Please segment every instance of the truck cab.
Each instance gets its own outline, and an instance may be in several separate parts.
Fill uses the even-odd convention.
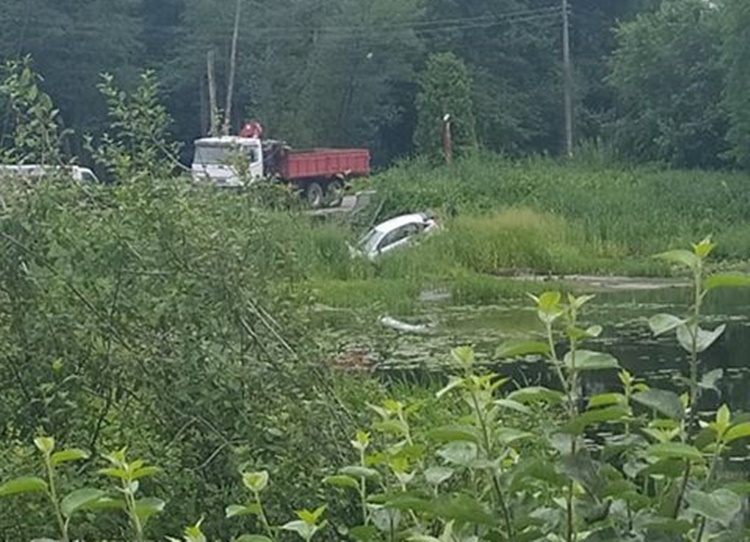
[[[195,152],[191,170],[193,178],[196,182],[207,181],[219,186],[226,187],[241,186],[246,183],[256,181],[264,177],[263,146],[260,139],[231,136],[200,138],[195,143]]]

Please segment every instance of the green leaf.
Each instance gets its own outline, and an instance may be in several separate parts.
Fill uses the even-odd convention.
[[[345,467],[340,470],[341,474],[358,478],[363,478],[368,479],[375,480],[379,479],[380,475],[377,470],[371,468],[360,466],[355,465]]]
[[[750,275],[746,274],[732,273],[730,274],[718,274],[707,277],[704,281],[704,286],[706,290],[712,290],[720,288],[750,287]]]
[[[263,470],[264,471],[248,472],[242,474],[243,483],[249,490],[255,493],[258,493],[262,491],[267,487],[269,480],[269,475],[267,471]]]
[[[645,451],[650,455],[658,458],[681,459],[702,462],[704,458],[700,451],[693,446],[684,443],[676,442],[667,442],[654,444],[648,447]]]
[[[478,450],[477,446],[474,442],[460,441],[455,441],[440,449],[436,454],[449,463],[466,467],[471,466],[478,456]]]
[[[695,255],[702,259],[707,257],[713,250],[715,248],[716,244],[711,241],[711,237],[709,236],[705,238],[700,242],[696,244],[692,244],[693,252],[694,250]]]
[[[105,468],[98,471],[99,474],[115,478],[124,479],[128,479],[129,475],[125,470],[118,468]]]
[[[716,411],[716,426],[722,429],[722,431],[729,427],[731,420],[731,412],[728,405],[724,404]]]
[[[550,351],[550,348],[548,344],[540,341],[524,340],[512,340],[501,345],[496,351],[496,356],[500,358],[513,358],[530,355],[548,355]]]
[[[537,298],[532,296],[537,303],[538,315],[539,319],[543,322],[550,324],[552,323],[564,313],[563,309],[560,307],[561,297],[562,299],[561,292],[546,292]]]
[[[584,295],[577,297],[575,297],[569,293],[568,297],[570,305],[576,309],[580,309],[586,304],[595,299],[596,295]]]
[[[280,529],[297,533],[303,540],[310,540],[317,530],[317,527],[309,524],[301,520],[295,520],[286,523],[280,527],[282,528]]]
[[[479,436],[476,428],[466,425],[449,425],[433,429],[428,432],[428,438],[434,441],[441,442],[466,441],[475,442],[479,442]]]
[[[432,467],[425,470],[424,473],[425,478],[429,484],[436,486],[449,479],[455,472],[452,468],[444,467],[435,466],[437,467]]]
[[[542,310],[550,310],[558,307],[561,301],[562,297],[561,293],[558,291],[549,291],[542,293],[537,299],[536,297],[538,308]]]
[[[328,476],[323,479],[323,483],[333,486],[333,487],[359,489],[359,485],[358,481],[350,476],[344,475],[335,475],[333,476]]]
[[[48,455],[54,450],[55,444],[54,438],[50,437],[35,437],[34,442],[35,446],[42,452]]]
[[[161,469],[157,467],[153,466],[147,466],[136,469],[131,473],[130,478],[132,480],[136,480],[141,478],[153,476],[161,471]]]
[[[70,518],[77,510],[85,509],[105,496],[104,492],[100,490],[92,488],[83,488],[72,492],[64,497],[61,503],[61,511],[66,518]]]
[[[653,316],[649,319],[649,326],[652,332],[656,337],[664,334],[677,328],[681,325],[685,324],[685,320],[681,319],[674,315],[661,313]]]
[[[613,356],[609,354],[585,350],[577,350],[575,356],[575,360],[573,359],[572,352],[568,352],[564,358],[564,363],[569,369],[579,371],[589,371],[600,370],[619,369],[618,361]]]
[[[700,265],[700,258],[692,252],[685,250],[673,250],[656,255],[655,257],[669,262],[679,264],[687,267],[695,271]]]
[[[724,373],[723,369],[719,368],[720,369],[715,369],[704,374],[701,378],[699,385],[702,389],[718,391],[717,382],[722,378]]]
[[[606,406],[621,405],[626,406],[626,397],[620,393],[605,393],[593,396],[589,398],[588,407],[590,408],[594,408]]]
[[[525,414],[530,415],[532,414],[532,410],[526,406],[519,402],[511,399],[499,399],[494,402],[498,406],[519,412]]]
[[[61,451],[53,453],[51,456],[51,461],[54,466],[67,462],[75,461],[88,458],[89,454],[87,451],[79,449],[66,449]]]
[[[713,331],[709,331],[698,328],[697,332],[695,348],[697,353],[705,352],[723,333],[726,329],[726,325],[721,325]],[[682,325],[677,328],[677,337],[678,341],[685,351],[692,352],[693,346],[693,338],[690,329],[687,325]]]
[[[47,483],[39,477],[21,477],[9,481],[0,486],[0,497],[18,494],[45,491],[48,489]]]
[[[248,506],[242,505],[234,504],[226,507],[225,510],[225,517],[229,518],[248,515],[255,514],[257,507]]]
[[[475,356],[473,348],[469,346],[462,346],[454,349],[451,352],[453,359],[461,366],[466,367],[470,367],[474,364],[475,360]]]
[[[574,434],[580,434],[589,426],[600,423],[622,421],[628,416],[629,412],[626,406],[620,405],[605,407],[588,410],[577,416],[565,426],[566,430]]]
[[[246,534],[234,539],[234,542],[275,542],[267,536],[259,535],[252,535]]]
[[[438,517],[444,520],[454,520],[459,522],[468,523],[479,525],[491,525],[495,523],[495,517],[482,503],[467,495],[459,495],[449,498],[439,499],[433,502],[431,508],[432,512]]]
[[[516,441],[524,439],[533,438],[535,434],[509,427],[501,427],[497,429],[496,434],[497,440],[502,443],[508,445]]]
[[[439,399],[451,391],[462,386],[464,383],[464,379],[459,377],[452,376],[449,380],[448,384],[436,393],[436,398]]]
[[[511,392],[506,398],[523,404],[541,402],[545,402],[551,404],[558,404],[564,401],[564,395],[561,391],[553,390],[544,387],[533,386],[535,387],[527,387]]]
[[[149,518],[163,511],[166,504],[163,500],[151,497],[146,497],[135,502],[135,512],[139,519],[145,523]]]
[[[711,520],[716,521],[727,527],[731,524],[734,519],[741,510],[742,506],[742,500],[737,494],[727,489],[722,488],[709,493],[696,490],[691,491],[686,495],[686,499],[689,504],[691,509]]]
[[[728,429],[724,436],[724,442],[729,443],[742,438],[750,437],[750,422],[744,422],[733,426]]]
[[[646,407],[654,410],[672,419],[679,420],[683,419],[685,415],[685,411],[679,396],[675,393],[671,391],[650,388],[632,395],[632,400]]]
[[[400,436],[406,435],[407,431],[407,427],[402,421],[395,419],[390,419],[378,421],[373,423],[373,429],[380,432],[384,433],[388,433]]]

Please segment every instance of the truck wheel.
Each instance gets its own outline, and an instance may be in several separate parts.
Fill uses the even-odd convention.
[[[343,200],[344,194],[344,184],[342,180],[337,178],[333,180],[327,185],[326,190],[326,194],[328,202],[328,207],[337,207],[341,205]]]
[[[307,201],[311,208],[316,209],[321,207],[323,203],[324,199],[324,192],[320,184],[316,182],[312,182],[307,186],[306,193],[306,197]]]

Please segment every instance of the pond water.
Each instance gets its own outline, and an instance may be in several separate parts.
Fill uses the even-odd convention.
[[[506,339],[540,337],[542,330],[530,301],[515,300],[510,303],[479,307],[452,306],[446,301],[423,304],[418,314],[408,320],[415,323],[428,322],[434,326],[433,332],[426,335],[404,333],[383,327],[371,313],[367,315],[346,312],[329,316],[327,332],[338,353],[359,352],[384,377],[397,379],[443,379],[449,369],[451,348],[462,345],[473,345],[479,360],[494,366],[499,372],[511,377],[520,385],[551,384],[546,365],[533,358],[502,363],[493,356],[496,349]],[[648,381],[651,386],[674,390],[674,377],[687,371],[687,354],[679,347],[673,333],[654,339],[647,325],[648,317],[661,312],[684,314],[690,302],[690,291],[686,288],[673,288],[603,291],[588,305],[583,316],[586,324],[599,324],[605,329],[600,338],[587,342],[587,348],[611,353],[633,374]],[[750,412],[750,290],[724,290],[711,293],[704,306],[705,327],[713,328],[723,323],[727,323],[727,330],[720,340],[702,356],[702,373],[721,368],[725,373],[718,385],[720,395],[709,391],[700,408],[713,411],[719,401],[728,403],[734,411]],[[618,386],[616,375],[596,373],[585,380],[586,393],[596,393]]]
[[[510,362],[498,360],[494,354],[498,346],[507,339],[543,337],[535,309],[523,300],[483,307],[452,306],[442,295],[427,297],[436,301],[424,304],[418,314],[407,320],[413,323],[429,323],[434,326],[432,334],[424,335],[399,332],[380,325],[377,316],[346,311],[329,316],[326,342],[337,345],[331,357],[346,366],[372,370],[387,382],[407,381],[442,386],[451,370],[451,348],[464,345],[473,345],[478,359],[514,381],[509,386],[545,385],[554,388],[559,387],[547,364],[539,359],[527,358]],[[582,324],[604,326],[602,336],[585,344],[588,349],[607,352],[615,356],[623,367],[652,387],[682,391],[675,382],[675,377],[688,374],[688,355],[679,346],[673,333],[655,339],[648,326],[648,318],[658,313],[685,314],[690,304],[691,291],[683,286],[657,289],[628,290],[602,291],[585,309]],[[704,304],[704,329],[727,323],[725,334],[701,358],[701,374],[717,369],[724,371],[717,384],[718,391],[705,391],[698,408],[703,416],[713,415],[721,403],[727,403],[735,414],[741,412],[750,413],[750,290],[713,291]],[[588,373],[583,380],[583,393],[588,395],[621,389],[615,371]],[[725,466],[741,479],[750,475],[750,446],[744,440],[736,442]]]

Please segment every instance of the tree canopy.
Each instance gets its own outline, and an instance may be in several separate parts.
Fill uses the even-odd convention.
[[[417,103],[430,58],[449,52],[466,66],[478,145],[507,154],[558,153],[563,149],[562,16],[560,1],[527,0],[301,0],[283,3],[263,3],[251,0],[7,0],[0,15],[0,59],[8,61],[31,55],[34,68],[45,77],[40,86],[60,109],[64,126],[75,129],[64,145],[69,154],[82,155],[84,134],[101,135],[107,127],[105,101],[96,88],[102,73],[110,73],[127,88],[137,86],[141,74],[152,69],[162,84],[163,99],[174,122],[173,136],[185,144],[208,131],[210,118],[207,77],[208,55],[214,55],[219,109],[224,107],[235,13],[241,6],[231,126],[236,130],[244,118],[258,118],[268,134],[299,147],[318,145],[369,146],[380,165],[416,151]],[[640,160],[663,160],[683,166],[714,166],[723,163],[719,156],[747,165],[749,122],[747,118],[747,4],[741,0],[727,0],[713,4],[698,0],[621,0],[616,2],[570,0],[576,141],[614,135],[624,155]],[[14,128],[7,104],[0,100],[4,112],[0,136],[9,145]]]

